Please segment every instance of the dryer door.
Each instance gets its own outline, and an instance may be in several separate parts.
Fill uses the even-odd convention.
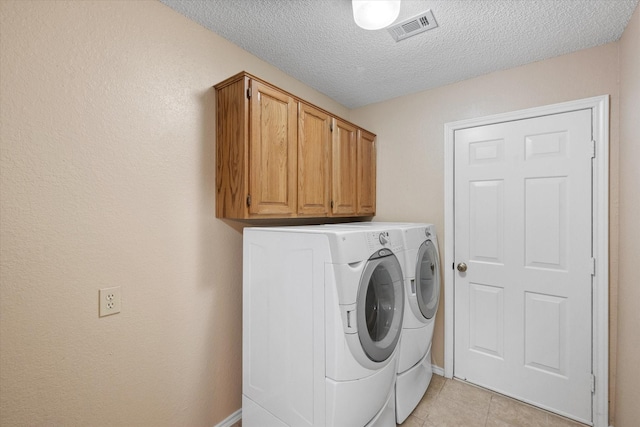
[[[401,333],[404,305],[404,295],[403,278],[400,264],[393,252],[387,249],[381,249],[368,260],[363,271],[359,286],[356,305],[358,336],[363,349],[368,358],[376,362],[381,362],[389,358],[395,349]]]
[[[431,240],[426,240],[419,249],[416,267],[416,295],[419,308],[422,314],[426,319],[430,319],[435,316],[438,306],[440,287],[440,278],[438,254],[436,247]]]

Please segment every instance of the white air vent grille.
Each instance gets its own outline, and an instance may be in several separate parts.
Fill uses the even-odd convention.
[[[423,32],[437,27],[438,25],[430,9],[427,11],[404,21],[394,25],[388,28],[388,31],[397,42]]]

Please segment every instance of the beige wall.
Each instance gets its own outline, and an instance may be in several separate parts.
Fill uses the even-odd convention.
[[[637,267],[640,256],[640,186],[640,6],[635,12],[620,42],[620,182],[620,240],[618,318],[618,341],[615,422],[616,427],[628,427],[637,426],[640,421],[640,353],[640,311],[638,307],[640,300],[640,290]]]
[[[0,425],[110,426],[213,426],[241,407],[241,233],[235,227],[214,218],[215,95],[211,85],[245,69],[347,119],[348,110],[155,1],[0,1],[0,153],[1,157],[0,266]],[[98,288],[122,285],[122,313],[98,319]]]
[[[4,1],[0,1],[0,348],[0,425],[97,425],[212,426],[240,408],[241,372],[241,236],[238,224],[214,219],[215,94],[210,86],[241,70],[249,71],[378,134],[378,220],[434,221],[443,243],[443,126],[446,122],[605,94],[611,94],[611,215],[612,361],[618,360],[616,421],[616,427],[627,427],[640,417],[638,409],[638,312],[633,303],[640,298],[632,269],[640,250],[636,212],[640,208],[638,128],[639,23],[638,10],[621,43],[610,44],[354,110],[343,107],[155,1],[123,2]],[[119,285],[123,288],[123,313],[102,319],[97,318],[97,289]],[[441,305],[434,345],[435,363],[443,367],[443,318]],[[620,175],[620,253],[618,257],[618,180]],[[620,335],[615,345],[616,306],[619,300]],[[621,264],[618,300],[618,258]],[[618,140],[622,142],[618,169]]]

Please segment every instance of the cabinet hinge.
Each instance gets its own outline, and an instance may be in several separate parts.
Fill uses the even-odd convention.
[[[247,207],[250,207],[251,205],[251,196],[249,195],[247,195],[246,201]]]
[[[247,97],[249,100],[252,96],[252,88],[247,88]]]
[[[591,141],[592,145],[591,150],[592,148],[591,157],[591,158],[595,158],[596,156],[596,142],[597,141],[593,140]]]
[[[595,375],[591,374],[591,392],[594,393],[595,393],[596,389],[596,379]]]
[[[595,258],[591,258],[591,275],[594,276],[596,275],[596,260]]]

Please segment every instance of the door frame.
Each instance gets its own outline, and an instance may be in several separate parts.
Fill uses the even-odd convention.
[[[444,373],[446,378],[453,378],[454,369],[454,269],[447,266],[454,265],[454,144],[455,131],[467,128],[588,109],[592,111],[593,138],[595,142],[595,158],[593,163],[592,192],[592,243],[595,273],[593,277],[592,326],[592,372],[595,377],[595,389],[592,399],[592,414],[594,427],[604,427],[608,426],[609,348],[608,323],[609,313],[609,159],[609,95],[595,97],[477,118],[445,123],[444,128],[444,178],[445,224],[444,257],[442,265],[442,271],[444,279],[444,297],[445,311],[444,316],[445,338]]]

